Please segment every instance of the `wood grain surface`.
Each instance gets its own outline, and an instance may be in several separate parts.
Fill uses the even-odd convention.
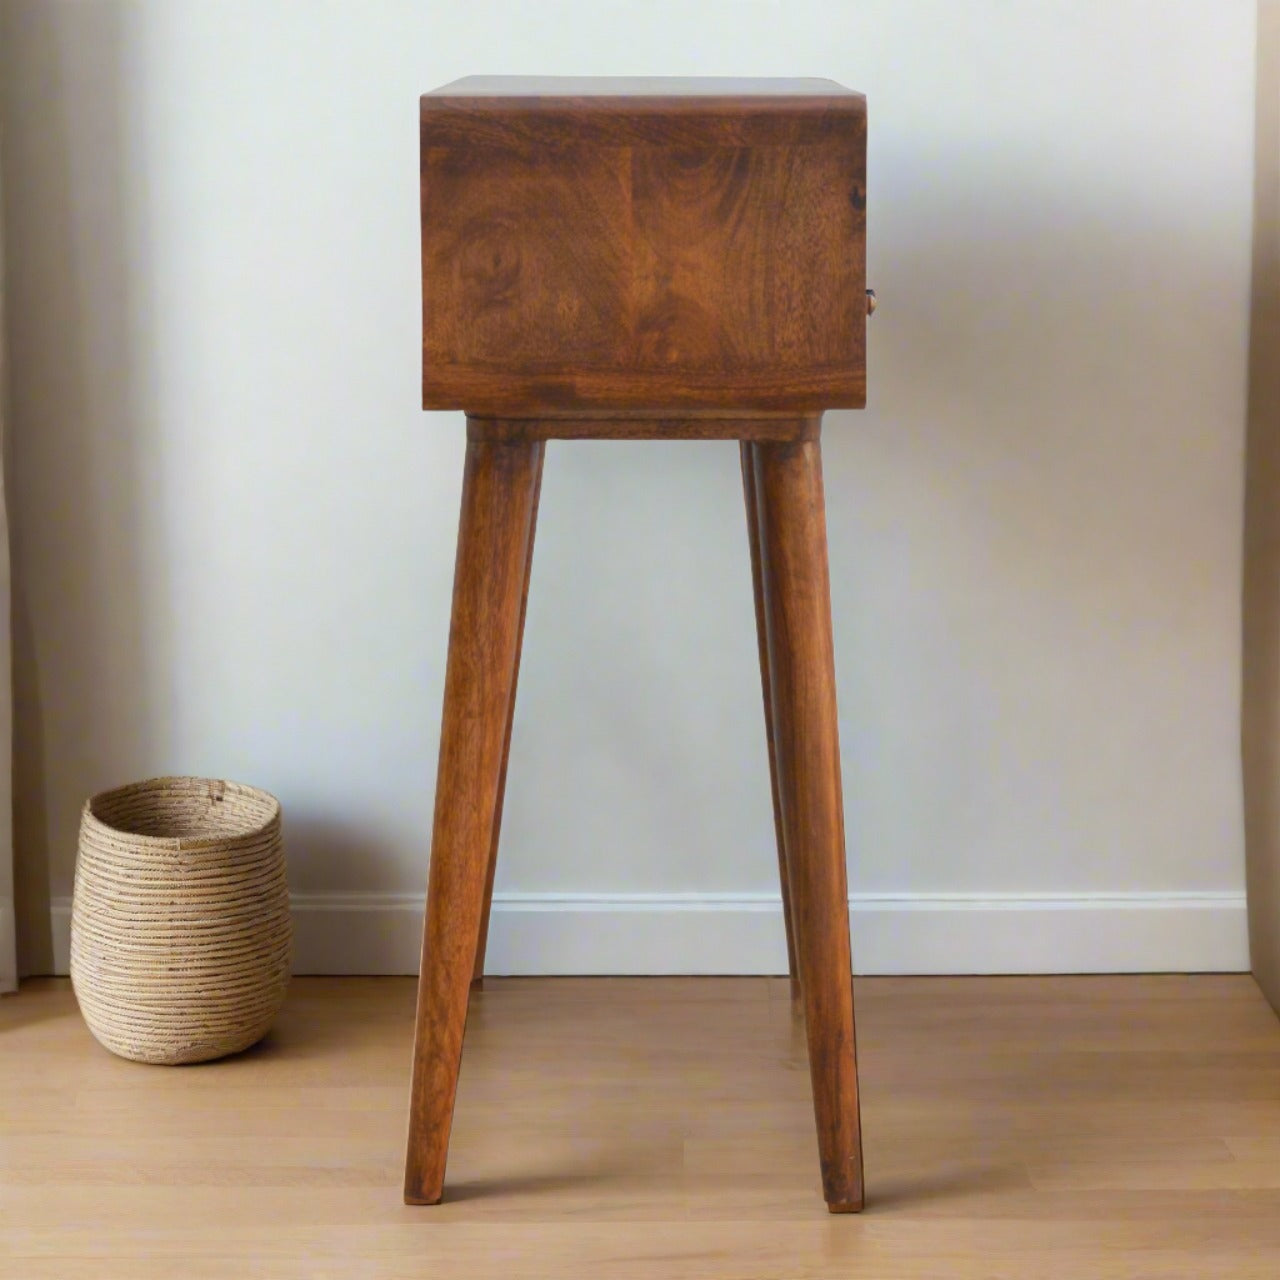
[[[574,96],[434,94],[422,98],[421,132],[424,406],[499,416],[598,408],[816,409],[861,406],[865,400],[865,100],[833,85],[830,93],[652,96],[608,93]]]
[[[315,1280],[319,1278],[497,1280],[694,1278],[706,1280],[1273,1280],[1280,1272],[1280,1025],[1248,975],[856,979],[866,1152],[874,1174],[862,1216],[815,1214],[818,1186],[804,1027],[792,1018],[786,979],[489,979],[473,1000],[445,1202],[427,1213],[400,1204],[405,1064],[411,1050],[413,979],[295,979],[276,1028],[261,1046],[234,1059],[186,1069],[147,1068],[111,1057],[90,1038],[66,981],[34,981],[0,1002],[0,1276],[5,1280]]]
[[[410,1203],[436,1203],[441,1194],[471,981],[475,970],[486,887],[494,847],[520,640],[520,626],[542,452],[541,444],[467,443],[446,677],[412,1077],[404,1198]]]
[[[763,603],[766,625],[774,755],[781,811],[790,910],[807,1035],[824,1196],[831,1212],[858,1212],[863,1206],[863,1189],[840,756],[820,442],[795,444],[753,444]]]
[[[742,475],[762,689],[767,757],[787,954],[792,1000],[798,1003],[801,998],[781,801],[775,747],[772,697],[757,494],[756,469],[756,448],[748,439],[740,442],[740,467]]]
[[[666,77],[573,77],[473,76],[440,87],[421,97],[420,114],[434,142],[451,146],[560,146],[568,138],[593,146],[811,146],[830,142],[833,134],[847,128],[850,114],[866,119],[865,97],[833,81],[814,78]]]
[[[713,414],[701,410],[661,417],[651,413],[586,413],[503,418],[468,416],[468,439],[506,441],[563,439],[666,440],[694,439],[799,441],[819,438],[822,415],[818,413],[779,413],[746,417],[729,413]]]
[[[511,691],[508,700],[507,721],[499,772],[488,864],[483,897],[480,927],[473,973],[473,987],[482,984],[500,839],[504,802],[525,621],[528,601],[545,449],[545,444],[538,442],[534,451],[534,474],[532,480],[532,509],[529,516],[529,528],[524,560],[524,583],[520,603]]]

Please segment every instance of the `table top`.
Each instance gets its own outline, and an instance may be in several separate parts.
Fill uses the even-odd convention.
[[[420,97],[423,147],[492,145],[559,146],[569,143],[604,146],[641,145],[699,146],[792,145],[827,142],[838,136],[863,146],[866,122],[866,98],[830,80],[812,78],[664,77],[565,77],[473,76],[451,82]]]
[[[862,97],[834,81],[820,78],[682,77],[638,77],[504,76],[468,76],[433,90],[427,97],[470,98],[501,97],[571,99],[594,98],[646,98],[663,99],[687,97],[728,98]]]

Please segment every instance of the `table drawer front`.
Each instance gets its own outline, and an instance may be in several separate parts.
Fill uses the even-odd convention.
[[[505,412],[644,407],[782,408],[860,406],[865,399],[865,130],[854,127],[809,146],[433,146],[425,128],[422,162],[422,236],[424,303],[424,400],[426,407]]]

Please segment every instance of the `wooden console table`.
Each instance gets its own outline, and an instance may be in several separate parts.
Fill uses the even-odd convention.
[[[421,169],[424,408],[466,411],[467,439],[413,1066],[405,1199],[423,1205],[440,1201],[471,984],[482,972],[545,442],[550,439],[722,439],[740,442],[784,914],[792,982],[806,1022],[824,1196],[831,1211],[858,1211],[863,1201],[844,838],[820,438],[822,411],[865,402],[865,98],[827,80],[617,80],[471,77],[421,98]]]

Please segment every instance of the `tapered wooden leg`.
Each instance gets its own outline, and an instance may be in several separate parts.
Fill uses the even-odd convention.
[[[798,1002],[801,995],[795,948],[786,849],[780,802],[774,740],[773,714],[769,670],[767,633],[763,592],[760,535],[755,473],[755,444],[745,440],[740,442],[740,456],[748,532],[763,700],[768,761],[789,975],[792,1002]]]
[[[524,579],[516,641],[515,663],[499,777],[480,927],[472,985],[474,990],[482,987],[494,885],[503,812],[506,782],[527,605],[545,446],[545,442],[539,441],[535,446],[536,452],[532,506],[524,569]]]
[[[470,985],[475,964],[518,654],[521,611],[541,449],[537,443],[469,441],[466,455],[445,688],[428,893],[418,997],[405,1186],[407,1203],[433,1204],[441,1197]]]
[[[863,1189],[839,745],[820,443],[815,439],[801,443],[759,443],[756,447],[756,472],[775,747],[797,954],[804,1006],[824,1196],[832,1212],[856,1212],[863,1207]]]

